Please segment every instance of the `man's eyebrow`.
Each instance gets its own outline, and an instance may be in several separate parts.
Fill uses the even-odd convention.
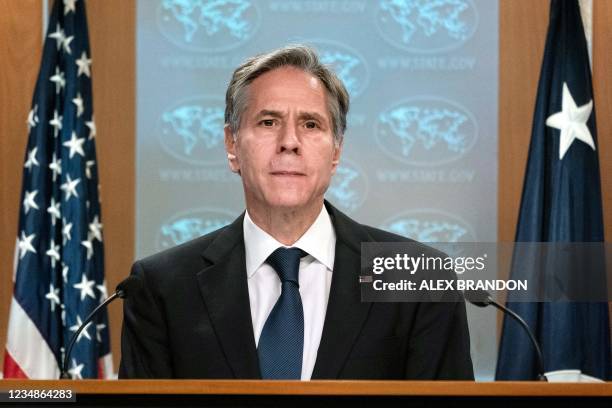
[[[317,112],[309,111],[303,111],[298,113],[298,118],[301,120],[316,120],[322,123],[327,123],[327,120],[325,116]],[[285,115],[280,111],[267,109],[263,109],[255,115],[256,119],[267,116],[270,117],[282,119]]]
[[[284,116],[283,115],[280,111],[264,109],[257,113],[255,117],[257,118],[265,116],[270,116],[276,118],[281,118]]]
[[[327,121],[326,117],[316,112],[310,112],[306,111],[304,112],[300,112],[298,115],[299,118],[303,120],[316,120],[323,123],[326,123]]]

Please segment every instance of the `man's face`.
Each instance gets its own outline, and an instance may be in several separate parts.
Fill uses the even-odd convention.
[[[267,72],[256,79],[249,85],[247,108],[242,117],[238,133],[235,139],[226,125],[225,132],[225,142],[232,171],[241,173],[247,205],[254,209],[285,209],[298,210],[319,207],[338,163],[341,147],[335,145],[331,119],[327,107],[327,95],[324,85],[314,76],[294,67],[283,67]]]

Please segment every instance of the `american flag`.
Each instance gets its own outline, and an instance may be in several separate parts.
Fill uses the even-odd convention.
[[[25,157],[14,274],[14,290],[11,305],[4,366],[4,378],[58,378],[63,355],[71,337],[88,314],[107,297],[104,273],[103,242],[95,145],[96,129],[92,106],[91,60],[84,0],[55,0],[45,40],[41,66],[27,123],[29,134]],[[89,324],[79,337],[69,361],[69,372],[74,379],[109,377],[112,373],[108,321],[105,313]]]

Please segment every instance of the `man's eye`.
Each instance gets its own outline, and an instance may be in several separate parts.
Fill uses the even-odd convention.
[[[318,127],[317,123],[315,122],[309,121],[311,122],[306,122],[305,127],[306,125],[306,128],[310,129],[314,129]]]
[[[264,125],[262,126],[270,127],[274,125],[274,120],[270,119],[265,119],[261,121],[260,120],[260,124]]]

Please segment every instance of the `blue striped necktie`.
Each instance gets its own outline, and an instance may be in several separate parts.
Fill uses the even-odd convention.
[[[266,261],[278,274],[282,284],[281,295],[267,318],[261,333],[257,348],[262,379],[300,379],[301,375],[304,337],[304,317],[302,303],[299,291],[299,268],[300,258],[307,253],[297,248],[286,248],[282,247],[275,250]]]

